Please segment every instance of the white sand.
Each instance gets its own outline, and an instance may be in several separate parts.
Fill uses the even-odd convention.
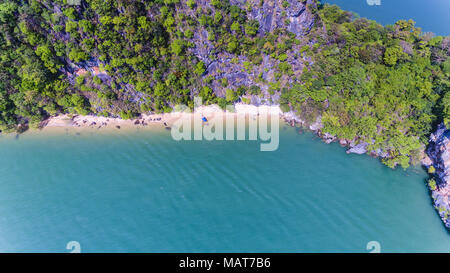
[[[124,120],[120,118],[115,118],[89,115],[85,116],[81,115],[60,115],[52,117],[42,123],[42,127],[54,128],[61,127],[59,128],[70,127],[101,128],[108,127],[112,128],[149,125],[158,124],[169,126],[181,117],[181,112],[171,112],[173,113],[155,114],[143,114],[138,118],[131,120]],[[212,118],[217,114],[233,115],[242,114],[247,114],[254,117],[260,113],[267,113],[273,115],[283,115],[278,105],[270,106],[265,106],[267,105],[257,106],[239,103],[234,105],[234,111],[223,111],[218,105],[201,106],[197,108],[196,107],[194,112],[188,114],[200,114],[208,119]]]

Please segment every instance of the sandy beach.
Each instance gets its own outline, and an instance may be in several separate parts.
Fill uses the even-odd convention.
[[[190,113],[174,111],[170,113],[156,114],[142,114],[138,117],[134,119],[126,120],[119,118],[88,115],[84,116],[80,115],[65,114],[52,117],[42,122],[40,127],[44,130],[54,128],[91,128],[95,129],[108,128],[119,129],[139,127],[169,127],[183,115],[190,115],[199,114],[209,120],[213,118],[217,115],[223,115],[227,117],[243,114],[251,116],[256,116],[260,113],[269,113],[283,115],[278,105],[271,106],[261,105],[262,106],[257,106],[245,104],[234,104],[234,111],[224,111],[217,105],[200,106]]]

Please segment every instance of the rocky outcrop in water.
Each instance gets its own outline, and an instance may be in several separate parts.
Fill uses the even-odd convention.
[[[367,153],[367,149],[366,148],[369,144],[365,142],[357,144],[355,144],[352,148],[352,146],[345,152],[348,154],[352,153],[359,154],[363,154]]]
[[[430,142],[427,152],[428,157],[425,158],[422,162],[428,169],[432,176],[428,184],[432,195],[434,206],[438,212],[446,227],[450,230],[450,129],[442,124],[440,124],[436,132],[431,135]]]

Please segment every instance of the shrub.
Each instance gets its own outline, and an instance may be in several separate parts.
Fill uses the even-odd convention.
[[[428,180],[428,184],[431,190],[433,190],[433,191],[437,189],[437,185],[435,180],[431,178],[431,179]]]

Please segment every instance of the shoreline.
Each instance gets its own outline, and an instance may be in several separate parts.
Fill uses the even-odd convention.
[[[279,105],[262,105],[258,106],[254,105],[237,103],[234,107],[233,111],[223,110],[217,105],[202,106],[195,108],[193,112],[183,112],[177,111],[169,113],[155,114],[142,114],[134,119],[126,120],[116,117],[107,117],[91,115],[76,115],[64,114],[51,117],[41,123],[38,129],[32,129],[26,131],[41,131],[50,132],[59,129],[109,129],[116,132],[122,129],[166,129],[170,130],[172,125],[183,116],[190,115],[197,118],[201,117],[205,117],[209,120],[214,118],[216,114],[220,113],[224,118],[235,118],[239,115],[244,115],[249,117],[255,117],[262,113],[270,113],[275,114],[289,126],[295,127],[299,125],[315,134],[326,143],[338,142],[345,149],[347,154],[353,153],[358,154],[366,154],[376,158],[382,158],[386,156],[378,151],[368,151],[366,148],[369,143],[361,142],[356,139],[352,140],[339,139],[332,135],[322,132],[323,126],[320,115],[313,123],[309,124],[303,120],[293,112],[282,112]],[[436,138],[441,138],[446,127],[439,129],[436,137],[432,136],[429,148],[424,150],[424,158],[418,164],[427,169],[435,165],[436,173],[431,173],[431,177],[437,178],[438,184],[436,188],[428,185],[434,206],[442,220],[445,227],[450,231],[450,221],[449,217],[450,205],[450,183],[446,180],[450,180],[449,172],[450,168],[450,156],[446,154],[444,163],[441,163],[440,154],[450,148],[450,142],[445,141],[445,148],[432,150],[437,146],[437,142]]]
[[[169,129],[181,116],[186,114],[194,116],[199,114],[209,120],[219,113],[227,117],[231,116],[235,117],[239,114],[242,114],[252,116],[256,116],[263,112],[278,114],[280,118],[285,117],[278,105],[262,105],[258,106],[247,104],[234,104],[234,112],[222,109],[216,105],[201,106],[197,108],[192,112],[176,112],[156,114],[142,114],[133,119],[125,120],[118,117],[107,117],[91,115],[81,115],[63,114],[51,117],[45,120],[40,123],[39,130],[47,130],[57,128],[77,128],[108,129],[141,128],[150,128],[155,126],[162,126]]]
[[[427,149],[428,159],[422,163],[427,168],[430,178],[427,183],[428,189],[430,190],[433,204],[434,207],[438,213],[448,231],[450,232],[450,128],[447,128],[444,124],[440,124],[435,132],[430,135],[430,144]]]

